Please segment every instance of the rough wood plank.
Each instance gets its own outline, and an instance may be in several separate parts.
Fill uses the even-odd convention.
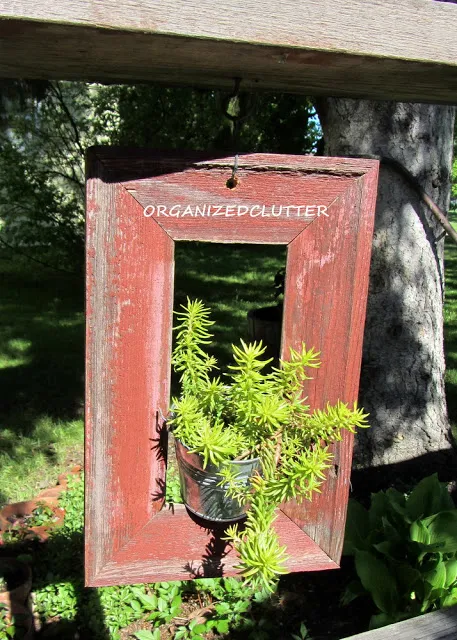
[[[232,576],[236,574],[237,555],[229,545],[221,539],[224,535],[224,528],[207,529],[202,521],[193,520],[183,505],[175,505],[174,510],[164,510],[154,518],[116,554],[91,583],[92,587],[127,583],[178,580],[185,580],[202,577]],[[282,544],[286,544],[290,552],[288,567],[290,571],[313,571],[335,569],[339,566],[329,558],[312,539],[306,535],[287,517],[279,511],[275,526]]]
[[[225,187],[226,169],[229,177],[233,159],[166,154],[162,160],[155,152],[96,148],[89,153],[87,262],[88,274],[87,464],[88,468],[87,503],[86,583],[96,585],[189,577],[189,564],[204,568],[209,549],[211,570],[232,573],[235,559],[231,556],[220,566],[220,539],[215,539],[216,548],[208,548],[208,533],[179,508],[175,517],[159,510],[164,488],[164,459],[154,454],[161,425],[160,412],[166,412],[170,371],[171,308],[173,295],[173,243],[182,237],[227,242],[272,242],[289,244],[282,350],[303,340],[321,349],[326,363],[323,372],[306,386],[312,404],[356,399],[378,165],[377,161],[262,154],[244,155],[240,163],[240,183],[232,192]],[[340,558],[353,442],[348,438],[336,452],[339,471],[328,483],[316,509],[287,504],[278,519],[278,530],[289,548],[291,571],[333,568]],[[146,204],[201,206],[204,198],[217,207],[240,202],[282,206],[326,205],[329,213],[310,222],[303,218],[291,222],[288,215],[232,219],[175,217],[171,223],[143,215]]]
[[[283,343],[296,347],[303,341],[321,352],[322,366],[314,373],[314,379],[305,383],[304,388],[311,408],[323,408],[328,402],[334,404],[340,400],[352,406],[357,399],[361,362],[368,282],[378,171],[375,167],[361,178],[354,180],[329,208],[328,217],[318,219],[289,245],[287,262],[284,313]],[[339,563],[343,545],[352,456],[353,435],[345,433],[342,441],[334,446],[334,466],[321,490],[312,500],[301,505],[292,502],[284,506],[284,511],[311,536],[332,559]],[[288,355],[282,345],[283,358]]]
[[[195,240],[215,242],[248,242],[264,244],[288,244],[310,224],[316,216],[324,212],[344,189],[352,178],[303,173],[288,168],[285,172],[275,168],[275,156],[271,156],[271,170],[241,165],[237,173],[238,183],[236,189],[228,189],[226,183],[232,171],[206,165],[207,170],[196,169],[159,177],[133,184],[129,182],[123,184],[140,203],[146,212],[156,216],[157,223],[176,240]],[[189,202],[198,203],[203,215],[187,215],[183,217],[173,217],[174,207],[176,213],[184,213]],[[151,209],[153,205],[156,210],[158,205],[167,208],[162,215]],[[204,204],[213,206],[206,216]],[[269,166],[267,156],[264,166]]]
[[[166,413],[169,401],[169,382],[173,293],[173,242],[156,223],[145,219],[137,202],[119,185],[106,183],[103,179],[103,169],[96,156],[90,153],[88,174],[99,173],[98,177],[89,178],[87,188],[87,227],[86,432],[86,565],[93,576],[100,568],[163,504],[166,463],[162,413]]]
[[[211,87],[230,86],[234,77],[242,77],[244,87],[312,94],[433,102],[457,103],[457,8],[454,4],[427,0],[409,0],[399,3],[394,0],[308,0],[298,3],[293,0],[277,3],[272,0],[255,1],[235,0],[223,6],[208,0],[202,0],[196,9],[194,3],[177,3],[172,0],[132,0],[120,4],[112,0],[76,0],[70,3],[42,0],[36,2],[0,0],[0,74],[4,77],[41,77],[106,81],[157,81],[169,84],[193,84]]]
[[[455,640],[457,636],[457,607],[453,607],[448,609],[444,609],[381,628],[352,636],[342,640]]]

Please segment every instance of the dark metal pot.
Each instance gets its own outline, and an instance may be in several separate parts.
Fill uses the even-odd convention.
[[[190,453],[187,447],[175,438],[176,453],[180,478],[182,497],[188,509],[197,516],[213,521],[222,522],[236,521],[244,517],[248,506],[242,506],[235,500],[228,496],[224,487],[218,485],[222,479],[218,476],[219,467],[209,463],[204,470],[201,456],[195,453]],[[228,464],[234,468],[238,477],[246,484],[256,469],[260,471],[260,458],[239,461],[232,461]]]

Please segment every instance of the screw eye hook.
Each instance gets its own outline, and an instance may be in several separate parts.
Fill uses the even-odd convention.
[[[235,155],[234,164],[232,170],[232,174],[230,178],[227,180],[226,184],[227,188],[232,189],[236,187],[238,183],[238,179],[236,175],[238,170],[238,154]]]

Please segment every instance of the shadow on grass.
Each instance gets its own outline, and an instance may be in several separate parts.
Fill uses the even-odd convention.
[[[13,258],[5,270],[2,262],[4,290],[0,307],[3,319],[0,331],[0,354],[2,365],[0,372],[0,384],[2,391],[0,410],[1,425],[12,429],[19,435],[31,435],[37,420],[44,415],[59,420],[74,419],[81,416],[83,389],[84,354],[83,281],[71,276],[33,267],[22,262],[15,263]]]
[[[1,254],[0,270],[5,285],[0,308],[3,320],[0,330],[0,385],[2,392],[0,403],[0,446],[11,461],[19,461],[31,451],[25,452],[21,437],[35,438],[32,452],[41,454],[53,465],[56,461],[52,430],[39,433],[39,421],[46,418],[59,423],[82,418],[84,406],[84,279],[47,269],[5,251]],[[271,303],[274,298],[273,282],[276,271],[285,264],[285,248],[280,246],[238,245],[180,242],[176,246],[175,309],[189,298],[201,298],[211,309],[214,322],[215,348],[211,349],[223,369],[231,360],[231,344],[246,336],[247,325],[246,314],[250,308]],[[0,487],[0,504],[9,498]],[[8,431],[7,437],[2,437],[2,428]]]

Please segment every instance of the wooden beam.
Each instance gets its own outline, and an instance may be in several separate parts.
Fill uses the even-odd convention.
[[[457,103],[457,4],[427,0],[329,0],[233,0],[222,5],[211,0],[201,0],[197,3],[168,0],[75,0],[71,2],[14,0],[0,0],[0,77],[47,78],[74,79],[105,82],[129,82],[150,81],[171,84],[189,84],[210,87],[232,87],[234,77],[242,77],[244,88],[287,91],[312,95],[334,95],[424,102]]]
[[[455,640],[456,636],[457,622],[457,607],[448,608],[437,611],[395,624],[378,629],[355,635],[343,640]]]

